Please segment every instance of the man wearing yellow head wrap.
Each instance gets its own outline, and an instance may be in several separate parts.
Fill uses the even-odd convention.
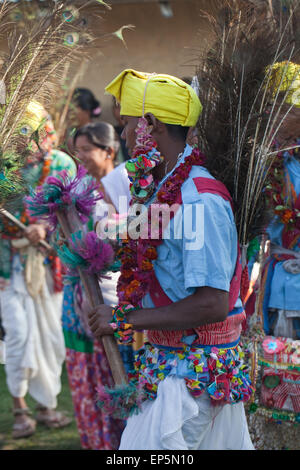
[[[57,396],[61,388],[60,376],[63,362],[65,358],[65,350],[61,324],[62,302],[62,285],[56,257],[49,258],[38,250],[38,243],[47,237],[47,227],[38,220],[33,220],[27,215],[22,197],[19,201],[15,201],[11,210],[27,227],[25,233],[3,217],[0,220],[0,308],[3,326],[5,331],[6,357],[5,371],[8,388],[13,398],[13,412],[15,419],[13,430],[13,438],[21,438],[34,434],[36,421],[29,417],[29,411],[25,399],[27,392],[35,399],[41,409],[37,418],[49,426],[60,427],[67,425],[71,420],[55,410],[57,402]],[[40,103],[35,101],[30,103],[18,130],[28,140],[35,131],[39,132],[38,147],[36,142],[29,142],[30,153],[22,172],[25,183],[32,188],[43,183],[47,175],[56,175],[61,171],[66,169],[71,177],[76,175],[76,166],[72,159],[66,154],[55,149],[55,132],[50,118]]]
[[[202,106],[196,93],[193,88],[178,78],[165,74],[151,74],[139,72],[131,69],[126,69],[113,80],[106,88],[106,92],[112,94],[121,105],[120,114],[137,117],[147,113],[151,113],[163,123],[192,127],[196,125],[198,119],[202,109]]]
[[[196,126],[203,107],[196,93],[192,87],[180,79],[166,74],[152,74],[126,69],[115,78],[106,88],[106,92],[112,94],[120,104],[120,113],[125,124],[125,128],[121,137],[125,138],[129,153],[133,153],[136,142],[136,135],[135,130],[138,122],[138,118],[145,115],[152,128],[151,133],[164,157],[164,163],[157,168],[158,175],[162,177],[166,168],[176,163],[177,157],[185,143],[189,130]]]
[[[239,341],[241,324],[245,317],[239,296],[240,278],[237,235],[229,194],[224,185],[214,179],[203,165],[204,159],[199,150],[185,144],[190,129],[196,125],[201,109],[201,104],[193,88],[178,78],[163,74],[146,74],[129,69],[124,71],[106,87],[106,91],[112,94],[119,100],[125,125],[123,136],[133,158],[126,165],[132,184],[132,214],[137,210],[142,214],[128,227],[128,236],[122,256],[123,263],[118,289],[120,304],[113,313],[111,307],[101,306],[89,313],[89,323],[94,335],[113,334],[115,328],[117,337],[130,337],[130,330],[124,330],[118,315],[128,324],[131,330],[144,330],[148,342],[140,352],[136,367],[138,381],[143,403],[139,413],[129,417],[121,442],[120,449],[185,449],[254,449],[248,433],[243,404],[251,394],[250,383],[243,362]],[[155,225],[155,211],[163,209],[162,232]],[[144,206],[135,206],[134,202],[143,202]],[[112,326],[108,325],[114,314]],[[224,363],[226,371],[220,372]],[[231,373],[233,380],[227,380]]]
[[[273,220],[266,230],[270,246],[270,255],[265,263],[263,280],[260,288],[265,334],[275,337],[272,343],[283,349],[279,357],[275,358],[263,371],[259,401],[266,410],[266,418],[256,414],[250,418],[251,431],[260,444],[260,449],[269,449],[298,448],[297,440],[299,431],[289,423],[300,413],[299,371],[293,369],[293,354],[288,352],[290,343],[294,341],[295,351],[300,348],[300,226],[299,222],[300,198],[300,115],[300,65],[285,61],[275,64],[271,69],[270,88],[272,92],[272,98],[275,102],[275,112],[279,111],[278,121],[280,128],[276,134],[274,151],[279,151],[270,172],[266,192],[268,205],[273,214]],[[283,418],[282,425],[268,420],[274,413]],[[286,373],[282,368],[282,361],[288,363],[291,374]],[[270,357],[270,353],[265,345],[263,353]]]

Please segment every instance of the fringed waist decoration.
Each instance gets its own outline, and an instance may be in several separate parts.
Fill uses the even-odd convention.
[[[247,366],[244,361],[244,353],[239,345],[232,348],[217,348],[213,346],[202,347],[192,347],[186,345],[181,349],[167,348],[145,344],[143,348],[138,351],[134,365],[135,371],[129,375],[130,379],[128,386],[122,390],[118,388],[111,390],[103,387],[99,389],[99,404],[106,411],[119,418],[126,418],[134,413],[138,413],[141,405],[146,400],[152,400],[156,398],[159,383],[167,377],[171,375],[184,379],[188,389],[194,397],[200,396],[205,390],[208,394],[212,403],[216,405],[233,404],[241,401],[245,402],[249,400],[253,391]]]

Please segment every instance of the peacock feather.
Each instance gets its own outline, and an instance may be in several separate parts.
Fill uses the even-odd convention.
[[[86,2],[75,8],[70,1],[47,2],[47,6],[33,9],[34,2],[22,2],[14,4],[5,0],[0,5],[0,37],[5,39],[7,43],[7,50],[0,50],[0,201],[0,205],[24,190],[20,171],[30,150],[30,140],[38,141],[38,129],[39,125],[28,110],[28,106],[34,101],[42,104],[47,110],[51,109],[53,99],[59,92],[64,74],[66,61],[77,65],[88,55],[94,43],[94,38],[89,28],[90,17],[96,23],[101,21],[101,13],[106,6],[96,1]]]
[[[215,0],[211,2],[213,12],[207,16],[214,42],[201,54],[197,74],[200,89],[199,94],[203,109],[199,124],[200,145],[207,157],[207,165],[210,172],[227,186],[233,198],[236,211],[236,221],[241,245],[246,246],[266,225],[268,217],[265,207],[264,189],[270,167],[276,155],[272,152],[273,140],[279,128],[278,123],[279,112],[288,92],[281,94],[272,83],[272,68],[275,63],[285,61],[288,66],[292,62],[297,62],[299,55],[299,1],[283,2],[275,0],[229,0],[223,1]]]

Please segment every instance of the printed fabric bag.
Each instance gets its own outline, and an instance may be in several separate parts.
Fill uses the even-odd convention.
[[[295,413],[296,415],[300,413],[300,340],[293,340],[289,338],[266,336],[262,343],[262,357],[259,358],[259,362],[262,372],[261,381],[260,404],[268,409],[279,410]]]

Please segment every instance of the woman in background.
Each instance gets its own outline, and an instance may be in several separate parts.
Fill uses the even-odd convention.
[[[6,356],[5,366],[7,386],[12,397],[14,421],[12,435],[14,439],[28,437],[35,432],[37,421],[51,428],[59,428],[67,425],[72,421],[57,409],[57,396],[61,390],[61,376],[62,366],[65,359],[65,348],[61,325],[62,301],[62,282],[59,258],[41,252],[38,247],[38,242],[48,237],[48,226],[41,220],[29,216],[22,196],[21,197],[10,206],[6,206],[26,227],[25,232],[4,217],[0,217],[0,307],[3,327],[5,332]],[[23,177],[27,187],[35,188],[43,184],[47,176],[58,176],[64,169],[72,179],[76,173],[76,167],[70,156],[56,149],[56,135],[51,119],[40,103],[33,101],[29,105],[25,114],[23,127],[29,135],[39,129],[38,147],[34,141],[30,143],[31,152],[22,171]],[[37,402],[35,419],[30,418],[31,412],[26,402],[27,393]]]
[[[67,352],[66,364],[81,444],[84,449],[105,450],[118,449],[120,436],[124,426],[123,421],[113,419],[97,407],[97,399],[96,388],[99,383],[113,387],[113,381],[105,353],[102,345],[92,334],[88,326],[86,317],[87,301],[81,286],[66,285],[64,291],[63,320],[63,326]],[[129,183],[126,170],[122,164],[114,170],[114,161],[119,148],[119,141],[112,125],[102,122],[87,125],[78,130],[74,136],[75,154],[78,159],[86,168],[90,177],[95,178],[101,185],[106,201],[102,200],[98,203],[90,220],[85,228],[90,231],[94,228],[96,222],[107,211],[107,202],[114,203],[115,211],[119,211],[118,196],[125,196],[128,208],[129,200]],[[110,272],[100,285],[105,304],[112,305],[117,301],[116,288],[119,272]],[[125,365],[132,360],[132,349],[127,347],[121,351]]]
[[[76,88],[73,93],[69,111],[67,117],[69,130],[67,131],[66,148],[65,150],[72,156],[74,155],[74,136],[77,130],[88,124],[92,123],[96,119],[100,117],[102,111],[101,107],[101,103],[96,99],[94,95],[89,89],[83,88]]]

